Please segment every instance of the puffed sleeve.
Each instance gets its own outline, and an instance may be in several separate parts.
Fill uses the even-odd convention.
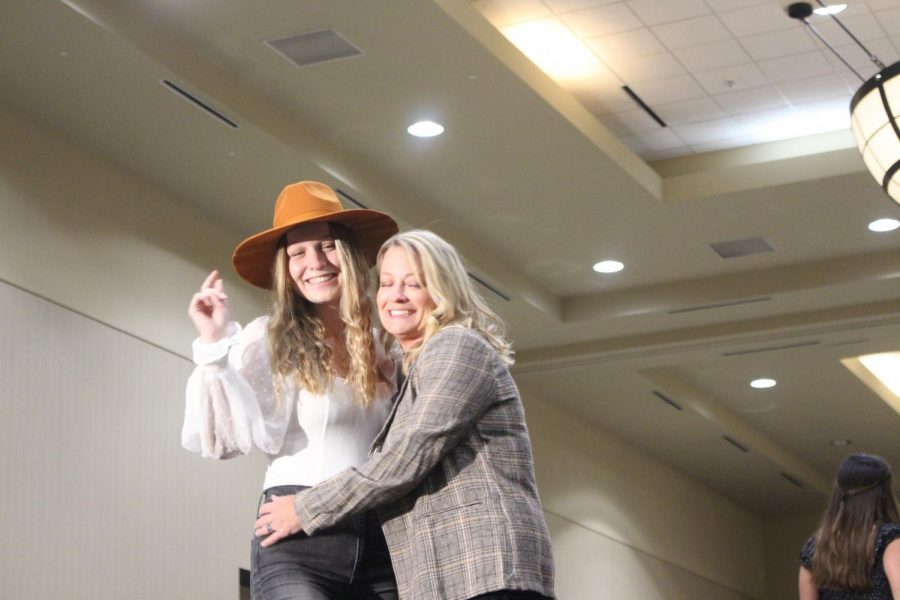
[[[280,401],[276,401],[266,340],[266,317],[253,320],[244,330],[236,323],[231,323],[226,336],[217,342],[209,344],[196,340],[193,345],[193,356],[196,367],[187,381],[184,425],[182,432],[182,446],[190,451],[198,452],[205,457],[224,459],[247,453],[255,446],[266,453],[275,454],[280,450],[293,407],[291,402],[293,386],[284,390]]]
[[[809,537],[801,550],[799,558],[801,566],[811,570],[812,568],[812,563],[815,547],[815,537]]]

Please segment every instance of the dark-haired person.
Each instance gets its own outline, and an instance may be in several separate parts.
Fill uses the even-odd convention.
[[[851,454],[840,463],[830,501],[817,531],[804,545],[800,556],[799,600],[900,600],[900,511],[891,489],[891,467],[881,457],[864,454]]]
[[[368,449],[384,422],[391,405],[393,362],[386,357],[371,324],[370,271],[380,244],[397,230],[397,224],[384,213],[368,210],[344,210],[329,185],[306,181],[286,186],[276,201],[273,227],[244,240],[234,252],[233,265],[239,275],[253,285],[273,291],[271,313],[242,327],[229,321],[229,307],[221,277],[213,270],[190,301],[189,314],[200,336],[194,343],[195,369],[188,381],[182,443],[186,449],[222,460],[250,452],[254,446],[268,455],[263,499],[291,495],[366,460]],[[396,584],[380,523],[374,512],[356,514],[313,536],[293,535],[274,548],[262,548],[254,535],[251,558],[251,592],[254,600],[339,600],[359,598],[387,600],[397,599]]]
[[[410,231],[395,235],[382,246],[378,259],[379,285],[376,300],[382,326],[403,349],[405,374],[386,424],[375,442],[369,461],[288,498],[278,498],[262,506],[256,532],[265,546],[277,547],[283,535],[303,530],[312,535],[351,514],[376,508],[382,521],[402,600],[545,600],[554,596],[554,567],[550,540],[537,491],[531,446],[522,403],[508,367],[513,361],[502,322],[475,290],[455,248],[431,231]],[[267,533],[267,523],[274,523],[275,533]]]

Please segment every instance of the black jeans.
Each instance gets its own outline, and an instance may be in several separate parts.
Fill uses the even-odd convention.
[[[254,537],[251,550],[251,596],[253,600],[370,600],[395,600],[399,597],[388,551],[377,515],[373,512],[351,516],[332,527],[309,536],[302,532],[286,538],[267,548],[261,547],[259,538]],[[265,491],[260,503],[269,500],[272,495],[285,496],[301,491],[306,486],[276,486]]]

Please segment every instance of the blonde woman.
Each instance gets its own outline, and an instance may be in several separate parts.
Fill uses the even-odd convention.
[[[550,541],[536,487],[531,446],[519,393],[508,369],[513,359],[500,321],[474,289],[454,247],[427,230],[397,234],[385,243],[378,256],[379,284],[376,303],[382,324],[403,350],[405,375],[385,427],[375,440],[369,461],[288,498],[278,498],[261,506],[256,532],[264,546],[276,547],[286,535],[300,531],[313,534],[353,514],[376,508],[381,519],[395,570],[401,600],[536,599],[553,598],[553,563]]]
[[[233,265],[239,275],[253,285],[272,290],[271,314],[254,320],[244,328],[229,322],[228,300],[219,274],[213,270],[190,302],[189,314],[200,336],[194,343],[195,369],[188,382],[182,442],[185,448],[219,460],[245,454],[255,447],[269,455],[261,502],[293,494],[365,461],[369,447],[382,426],[390,408],[392,364],[375,340],[370,318],[369,273],[378,246],[398,229],[391,217],[373,210],[343,210],[332,188],[317,182],[301,182],[286,186],[276,201],[273,227],[243,241],[234,252]],[[378,516],[370,511],[332,522],[332,527],[311,537],[303,534],[286,537],[278,547],[263,548],[254,535],[251,559],[251,591],[255,600],[397,598],[396,586]]]

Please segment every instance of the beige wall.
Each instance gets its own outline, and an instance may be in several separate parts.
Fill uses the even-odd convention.
[[[798,585],[799,553],[806,540],[815,530],[821,517],[820,513],[789,515],[768,518],[765,523],[765,549],[767,580],[767,600],[796,600],[798,596]],[[823,502],[823,512],[825,507]]]
[[[173,597],[237,598],[236,567],[247,566],[246,514],[254,505],[261,475],[260,457],[223,464],[202,461],[178,449],[182,384],[190,365],[184,359],[192,333],[184,311],[190,294],[212,265],[224,268],[236,316],[244,320],[262,310],[260,297],[234,282],[227,267],[232,245],[241,236],[207,219],[178,198],[7,112],[0,113],[0,279],[101,322],[95,323],[15,290],[7,290],[48,329],[18,328],[15,335],[34,342],[23,372],[4,372],[18,387],[10,402],[20,409],[4,429],[2,513],[28,516],[21,521],[51,523],[63,532],[50,552],[42,537],[16,534],[3,547],[3,563],[24,569],[50,555],[65,566],[53,573],[67,581],[43,582],[53,590],[103,586],[106,571],[116,584],[147,593],[168,589]],[[706,488],[525,391],[529,422],[534,440],[539,479],[558,562],[560,598],[723,600],[765,597],[762,521]],[[38,598],[24,586],[15,597]],[[91,578],[77,575],[92,564]],[[87,590],[66,597],[93,597]],[[38,440],[38,451],[21,454]]]

